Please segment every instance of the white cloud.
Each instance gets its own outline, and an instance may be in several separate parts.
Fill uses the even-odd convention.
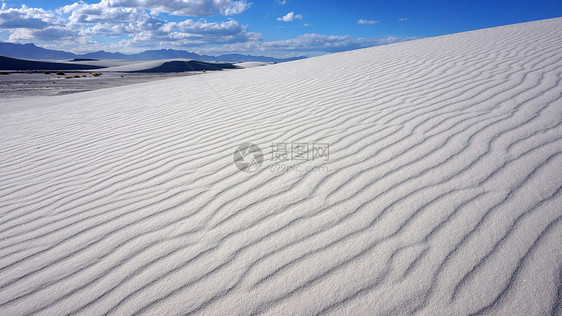
[[[230,19],[229,21],[217,23],[218,22],[207,22],[206,20],[202,19],[198,21],[194,21],[190,19],[177,23],[171,22],[168,26],[176,26],[179,31],[183,32],[201,34],[213,34],[230,35],[234,35],[245,31],[245,27],[238,22],[234,20]]]
[[[403,22],[408,20],[408,18],[399,18],[398,20],[399,22]]]
[[[78,35],[75,31],[62,27],[49,27],[44,29],[17,29],[13,31],[9,38],[10,41],[26,40],[41,41],[55,41],[70,40],[74,38]]]
[[[174,15],[185,16],[203,16],[222,15],[227,16],[242,13],[252,5],[245,0],[240,0],[236,1],[232,0],[168,0],[164,1],[160,0],[102,0],[102,2],[106,1],[113,7],[139,8],[151,10],[155,14],[160,12],[167,13]]]
[[[402,38],[393,37],[373,38],[357,38],[346,35],[342,36],[315,34],[314,33],[301,35],[293,39],[263,43],[266,47],[271,50],[313,51],[335,52],[356,49],[374,46],[396,42],[405,40]]]
[[[88,4],[81,1],[63,7],[58,10],[59,13],[71,14],[68,18],[70,22],[76,24],[99,23],[114,23],[112,24],[130,22],[147,19],[150,16],[143,10],[135,8],[117,7],[112,7],[108,0],[102,0],[101,2],[93,4]]]
[[[65,20],[53,12],[39,8],[33,8],[23,5],[19,8],[6,8],[6,4],[3,2],[0,12],[0,29],[6,29],[10,31],[9,41],[29,40],[46,41],[62,41],[78,37],[78,31],[72,29],[65,24]]]
[[[379,22],[378,20],[370,20],[360,19],[356,22],[359,24],[365,24],[370,25],[375,24]]]
[[[346,35],[346,36],[325,35],[312,33],[301,35],[295,38],[285,40],[264,42],[260,41],[250,41],[242,43],[236,43],[200,50],[201,53],[215,53],[238,52],[282,51],[307,52],[337,52],[399,42],[413,39],[413,38],[387,37],[365,38],[357,38]]]
[[[71,40],[93,43],[92,36],[105,36],[110,37],[129,36],[127,45],[141,45],[149,48],[163,42],[175,45],[197,45],[226,44],[250,41],[261,41],[261,34],[248,32],[246,26],[233,19],[216,22],[209,22],[204,19],[194,20],[189,18],[179,22],[170,22],[160,18],[143,9],[119,6],[115,6],[114,0],[102,0],[97,3],[89,4],[81,1],[65,6],[54,11],[46,11],[42,9],[24,6],[20,9],[0,9],[0,29],[8,29],[10,33],[9,41],[56,41],[63,42]],[[221,4],[247,3],[243,1],[229,1],[217,0],[212,3],[215,8],[221,7],[226,15],[228,8]],[[202,10],[210,1],[198,1],[193,9]],[[124,5],[124,0],[115,0]],[[131,0],[128,4],[135,2]]]
[[[261,41],[261,34],[247,31],[246,26],[242,25],[238,22],[232,19],[225,22],[208,22],[203,19],[196,21],[189,19],[180,22],[168,22],[157,28],[143,30],[129,34],[133,37],[121,43],[127,47],[148,47],[153,46],[158,43],[166,45],[164,46],[187,47],[224,44],[241,43],[249,41]]]
[[[217,44],[227,44],[242,43],[250,41],[261,41],[262,38],[260,33],[247,32],[249,33],[241,33],[230,35],[202,36],[194,34],[182,33],[177,33],[177,37],[175,37],[173,41],[170,41],[170,45],[178,47],[206,46],[210,44],[214,45]],[[172,33],[171,36],[175,36]]]
[[[169,21],[155,13],[165,11],[171,14],[191,14],[195,15],[214,14],[228,15],[243,11],[250,5],[245,1],[223,0],[175,0],[165,3],[152,0],[102,0],[96,3],[91,4],[80,1],[52,11],[24,6],[10,10],[4,3],[0,10],[0,30],[5,29],[10,41],[29,41],[42,42],[59,47],[88,51],[87,47],[95,48],[108,47],[115,51],[131,52],[136,50],[174,47],[191,51],[220,53],[235,52],[303,52],[316,53],[335,52],[384,44],[405,40],[404,38],[362,38],[316,34],[305,34],[291,39],[278,41],[264,41],[261,34],[249,31],[246,26],[231,18],[221,21],[208,21],[202,18],[187,18],[181,21]],[[277,20],[287,22],[303,19],[303,15],[290,12]],[[368,24],[373,24],[368,20],[363,20]],[[98,37],[107,37],[101,41]],[[116,37],[122,38],[117,42]]]
[[[285,5],[287,2],[287,0],[275,0],[275,4],[280,5]]]
[[[179,22],[168,22],[152,15],[141,9],[122,7],[113,7],[114,3],[107,0],[94,4],[89,4],[81,2],[63,7],[59,11],[65,14],[69,14],[69,25],[83,29],[80,34],[84,36],[92,36],[96,35],[109,36],[129,35],[131,39],[124,43],[128,46],[148,46],[163,42],[169,43],[174,42],[186,44],[200,45],[220,43],[231,43],[237,41],[246,41],[258,38],[255,33],[248,32],[245,26],[232,19],[221,22],[207,22],[204,18],[197,21],[189,19]]]
[[[301,14],[294,14],[294,12],[290,12],[285,15],[285,16],[277,18],[277,21],[290,22],[294,21],[296,19],[302,19],[303,17],[303,15]]]
[[[129,32],[130,30],[126,25],[120,24],[115,25],[110,23],[100,23],[88,28],[83,29],[79,32],[83,36],[110,36],[108,37],[116,36],[120,36]]]
[[[42,29],[51,26],[61,25],[64,22],[51,12],[39,8],[31,8],[23,4],[20,8],[10,8],[6,9],[6,4],[3,2],[0,12],[0,29],[15,29],[19,28],[36,29]]]

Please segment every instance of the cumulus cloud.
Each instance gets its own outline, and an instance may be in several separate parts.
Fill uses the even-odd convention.
[[[171,14],[177,13],[197,15],[214,14],[222,14],[227,15],[240,12],[249,6],[246,1],[218,0],[211,1],[199,0],[175,0],[164,3],[159,1],[143,0],[102,0],[96,3],[76,2],[53,11],[49,11],[38,8],[30,8],[24,5],[20,8],[15,8],[6,9],[5,3],[0,10],[0,29],[8,29],[10,33],[9,41],[60,41],[79,40],[90,44],[93,36],[121,37],[128,36],[127,45],[144,45],[148,47],[164,42],[180,45],[197,45],[222,44],[261,40],[261,34],[248,32],[246,26],[231,18],[225,21],[209,22],[204,19],[195,20],[191,19],[186,19],[182,21],[171,22],[157,16],[154,11],[147,11],[146,9],[165,11]],[[141,8],[133,7],[138,4]]]
[[[127,25],[119,24],[115,25],[110,23],[100,23],[87,28],[83,29],[79,31],[82,36],[102,36],[115,37],[123,35],[129,33],[130,29]]]
[[[5,2],[0,9],[0,29],[14,29],[18,28],[37,29],[42,29],[48,27],[62,24],[62,20],[60,19],[54,14],[52,12],[46,11],[40,8],[31,8],[23,4],[20,8],[8,8],[7,10]]]
[[[62,27],[50,27],[43,29],[18,29],[13,32],[12,33],[9,38],[10,41],[26,40],[41,41],[54,41],[69,40],[75,38],[78,34],[72,30]]]
[[[232,19],[228,21],[224,22],[208,22],[202,18],[198,21],[194,21],[190,19],[177,23],[169,23],[168,25],[172,30],[175,26],[181,32],[193,33],[198,34],[212,34],[229,35],[233,35],[245,32],[245,27],[238,22]]]
[[[97,35],[110,36],[128,35],[132,38],[123,43],[130,47],[149,46],[159,42],[164,42],[170,44],[174,42],[184,45],[204,45],[208,44],[241,42],[256,39],[261,36],[247,31],[246,27],[233,19],[221,22],[208,22],[204,19],[195,20],[189,19],[178,22],[170,22],[159,18],[141,9],[125,7],[116,7],[115,5],[127,5],[127,3],[104,0],[95,4],[80,2],[65,6],[58,11],[64,14],[69,14],[69,24],[76,28],[81,28],[80,34],[84,36],[92,36]],[[220,4],[220,1],[216,1],[215,5]]]
[[[277,21],[290,22],[294,21],[295,19],[299,20],[303,18],[303,15],[301,14],[294,14],[294,12],[290,12],[285,15],[285,16],[277,18]]]
[[[251,4],[244,0],[232,1],[234,0],[168,0],[164,1],[160,0],[102,0],[102,2],[106,1],[113,7],[137,8],[147,9],[159,14],[160,12],[183,16],[203,16],[222,15],[227,16],[241,13],[250,7]]]
[[[70,5],[67,5],[59,9],[58,12],[68,14],[70,13],[69,20],[70,22],[75,24],[98,23],[106,23],[110,22],[115,24],[143,20],[150,16],[143,10],[135,8],[119,7],[112,7],[108,0],[102,0],[100,3],[88,4],[81,1]]]
[[[403,22],[409,20],[406,18],[399,18],[398,20],[399,22]]]
[[[130,34],[133,38],[122,41],[121,44],[127,47],[147,47],[154,46],[155,43],[171,47],[197,47],[209,45],[240,43],[251,41],[261,41],[261,34],[252,32],[248,32],[245,26],[234,20],[222,22],[208,22],[203,19],[196,21],[188,19],[180,22],[168,22],[157,28],[141,30]]]
[[[19,8],[6,8],[5,2],[0,9],[0,29],[6,29],[10,31],[10,35],[8,40],[13,41],[25,40],[50,41],[57,41],[68,40],[76,37],[78,32],[68,27],[65,20],[53,12],[39,8],[33,8],[23,5]]]
[[[378,20],[370,20],[360,19],[356,22],[359,24],[365,24],[370,25],[375,24],[379,22]]]
[[[275,4],[280,5],[285,5],[287,2],[287,0],[275,0]]]

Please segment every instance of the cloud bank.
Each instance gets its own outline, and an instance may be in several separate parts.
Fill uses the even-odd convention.
[[[0,30],[7,30],[9,34],[8,42],[35,42],[47,47],[67,48],[74,51],[87,51],[88,47],[98,50],[102,49],[129,53],[146,49],[169,48],[184,49],[197,52],[262,52],[271,51],[284,52],[288,51],[303,52],[334,52],[383,44],[404,40],[404,38],[387,37],[383,38],[357,38],[349,36],[339,36],[310,33],[301,35],[291,39],[276,41],[264,41],[262,34],[249,31],[248,26],[237,21],[233,16],[250,9],[251,3],[244,0],[174,0],[168,1],[146,0],[102,0],[96,3],[77,2],[52,10],[31,7],[23,5],[19,8],[8,8],[5,2],[0,9]],[[276,19],[281,22],[290,22],[303,19],[303,15],[292,12]],[[358,20],[359,24],[373,24],[377,22],[372,20]],[[181,16],[170,21],[165,16]],[[278,5],[283,5],[287,1],[279,1]]]

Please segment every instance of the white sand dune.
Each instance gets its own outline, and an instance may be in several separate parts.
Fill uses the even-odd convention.
[[[270,65],[275,63],[267,62],[240,62],[238,63],[234,63],[234,66],[236,66],[236,68],[249,68],[265,66]]]
[[[236,68],[233,63],[219,62],[206,62],[189,59],[161,59],[163,60],[142,61],[119,66],[111,67],[103,69],[103,71],[128,72],[179,72],[190,71],[213,70],[232,69]]]
[[[228,72],[218,72],[69,95],[7,102],[0,106],[0,315],[133,314],[174,315],[193,313],[210,314],[353,314],[376,315],[420,313],[426,315],[560,315],[562,286],[562,99],[562,19],[559,18],[387,45],[269,66]],[[271,157],[274,143],[329,144],[329,160],[287,161],[292,168],[280,173]],[[240,172],[232,161],[236,146],[251,141],[265,151],[264,163],[256,172]]]
[[[80,59],[76,60],[70,60],[60,61],[62,62],[74,64],[99,66],[100,67],[105,68],[123,66],[138,63],[139,61],[130,60],[110,59],[98,59],[100,60],[94,59]]]

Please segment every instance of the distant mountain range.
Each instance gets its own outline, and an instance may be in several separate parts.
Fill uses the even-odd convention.
[[[12,57],[45,60],[86,59],[115,59],[138,60],[156,60],[161,59],[184,58],[194,59],[202,61],[246,62],[249,61],[272,62],[277,63],[307,58],[305,56],[301,56],[289,58],[276,58],[264,56],[256,56],[236,54],[227,54],[216,56],[206,55],[202,55],[182,50],[165,49],[157,50],[149,50],[135,54],[127,54],[106,52],[102,50],[95,52],[83,54],[76,54],[69,52],[42,48],[37,46],[32,43],[22,44],[0,42],[0,55]]]

